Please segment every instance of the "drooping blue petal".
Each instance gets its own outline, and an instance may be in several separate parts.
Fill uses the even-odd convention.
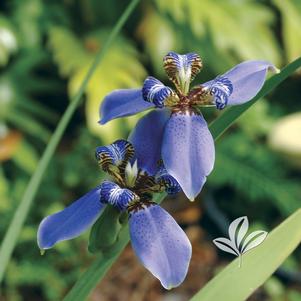
[[[166,169],[162,163],[160,166],[158,171],[156,175],[156,181],[165,187],[166,192],[169,194],[175,194],[181,191],[181,188],[179,184],[176,180],[176,179],[169,175]]]
[[[219,78],[228,80],[232,83],[233,91],[228,98],[228,105],[236,105],[244,103],[252,99],[261,89],[264,83],[266,75],[268,70],[275,72],[277,72],[277,69],[274,65],[267,61],[246,61],[237,65],[224,74],[218,77]],[[201,85],[207,87],[212,85],[215,80],[213,80]]]
[[[161,158],[161,148],[164,128],[166,123],[169,118],[170,114],[169,110],[165,109],[163,110],[155,110],[149,113],[139,120],[137,124],[131,133],[128,139],[133,145],[135,150],[135,155],[137,159],[138,163],[138,167],[144,170],[151,175],[155,175],[158,169],[158,162]]]
[[[134,149],[132,145],[128,141],[120,139],[111,144],[110,145],[97,147],[95,153],[96,158],[104,170],[107,170],[110,165],[114,165],[117,166],[124,162],[125,161],[127,161],[133,157],[134,153]]]
[[[150,103],[152,103],[158,108],[163,108],[165,104],[165,101],[172,97],[177,97],[175,93],[174,93],[172,89],[166,86],[161,82],[155,78],[150,76],[145,79],[142,90],[142,92],[144,100]]]
[[[199,194],[206,180],[206,176],[212,171],[214,163],[215,155],[214,142],[206,122],[202,116],[191,113],[177,113],[172,115],[165,128],[162,147],[162,156],[163,162],[168,173],[175,178],[180,185],[187,197],[192,200]]]
[[[102,102],[100,108],[100,119],[99,123],[104,124],[113,119],[133,115],[146,110],[154,106],[155,104],[144,101],[141,89],[119,89],[121,90],[116,90],[107,95]]]
[[[131,241],[132,246],[137,256],[145,267],[156,277],[160,280],[162,286],[168,289],[179,286],[185,278],[187,273],[192,251],[190,242],[185,233],[172,217],[163,209],[159,206],[154,204],[150,204],[142,209],[130,212],[129,225]]]
[[[92,226],[100,215],[104,205],[100,201],[100,187],[97,187],[86,194],[60,212],[53,214],[43,219],[39,226],[37,237],[39,249],[48,249],[54,246],[58,242],[74,238],[78,236],[91,226]]]
[[[163,59],[164,64],[164,68],[170,80],[179,88],[185,83],[189,84],[195,77],[198,74],[202,67],[202,62],[199,55],[195,53],[190,53],[182,55],[178,54],[174,52],[169,52]]]
[[[124,211],[131,202],[138,199],[138,197],[135,193],[130,190],[125,188],[121,188],[116,184],[112,182],[108,181],[104,181],[101,186],[101,199],[103,203],[108,203],[112,205],[121,211]]]

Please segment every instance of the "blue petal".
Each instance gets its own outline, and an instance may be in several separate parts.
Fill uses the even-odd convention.
[[[175,194],[181,191],[181,188],[176,179],[169,175],[166,169],[162,163],[156,175],[156,181],[165,187],[166,192],[169,194]]]
[[[38,235],[38,244],[41,249],[48,249],[54,246],[58,242],[71,239],[77,237],[92,225],[100,215],[104,205],[100,201],[100,187],[97,187],[86,194],[63,210],[44,218],[39,227],[37,237]]]
[[[138,197],[135,193],[130,190],[125,188],[123,189],[121,188],[116,184],[112,182],[108,181],[104,181],[101,186],[101,199],[103,203],[108,203],[112,205],[121,211],[124,211],[128,206],[131,202],[138,199]]]
[[[116,90],[109,94],[105,97],[101,104],[100,111],[100,116],[101,118],[99,122],[100,124],[104,124],[113,119],[133,115],[146,110],[154,106],[155,104],[144,101],[141,89],[123,89],[119,90]]]
[[[267,61],[246,61],[237,65],[221,76],[219,78],[225,78],[231,81],[233,87],[233,91],[228,99],[228,105],[236,105],[244,103],[252,99],[261,89],[264,83],[266,75],[268,70],[275,72],[277,72],[277,69],[274,65]],[[206,83],[202,86],[209,87],[215,80]]]
[[[194,53],[189,53],[182,55],[178,54],[174,52],[170,52],[163,58],[164,66],[165,70],[168,76],[173,82],[177,81],[177,77],[181,78],[181,80],[185,80],[192,81],[197,74],[198,74],[202,67],[202,62],[198,54]]]
[[[120,139],[111,144],[107,146],[105,146],[97,147],[95,153],[96,158],[104,170],[107,170],[110,165],[114,165],[117,166],[124,162],[125,161],[127,161],[133,157],[134,153],[134,149],[132,145],[128,141]]]
[[[157,107],[159,108],[163,108],[165,104],[165,100],[166,101],[171,97],[176,97],[172,89],[166,86],[161,82],[155,78],[150,76],[149,77],[148,76],[144,82],[144,84],[142,90],[143,97],[145,101],[152,103]]]
[[[168,289],[179,286],[185,278],[187,273],[192,251],[189,240],[184,232],[172,217],[163,209],[157,205],[151,204],[143,209],[130,213],[129,224],[130,234],[132,246],[137,256],[145,267],[156,277],[160,280],[162,286]]]
[[[180,185],[187,197],[192,201],[199,193],[206,180],[206,178],[213,169],[215,156],[214,142],[206,122],[202,116],[191,113],[178,113],[172,115],[170,119],[166,125],[164,135],[162,147],[162,159],[168,173],[175,178]]]
[[[170,112],[166,109],[162,110],[156,110],[149,113],[139,120],[136,126],[131,133],[128,139],[133,145],[135,150],[135,154],[138,163],[138,167],[148,172],[148,174],[153,175],[157,173],[158,167],[158,163],[161,158],[161,146],[163,137],[163,133],[165,125],[170,116]]]
[[[217,109],[222,109],[228,104],[228,100],[233,91],[233,87],[232,83],[227,77],[223,76],[218,76],[216,79],[212,80],[210,86],[205,86],[208,90],[208,91],[213,97],[214,104],[216,105]]]

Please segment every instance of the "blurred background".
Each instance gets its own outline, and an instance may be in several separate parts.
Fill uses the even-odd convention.
[[[162,65],[162,58],[170,49],[182,53],[195,51],[201,55],[204,65],[203,70],[193,83],[199,83],[211,79],[239,62],[249,59],[267,59],[280,68],[301,55],[301,1],[297,0],[239,0],[173,0],[165,1],[147,0],[141,2],[95,72],[85,92],[84,101],[75,114],[50,164],[18,242],[1,288],[0,301],[40,300],[47,301],[61,300],[93,259],[87,250],[88,233],[72,241],[62,242],[41,257],[36,242],[36,233],[39,222],[47,215],[60,210],[100,182],[103,177],[94,158],[94,147],[112,142],[117,138],[126,138],[139,117],[116,120],[103,127],[97,125],[99,105],[104,95],[113,89],[139,87],[148,74],[155,76],[168,84]],[[270,230],[301,205],[301,87],[300,74],[295,74],[244,114],[216,144],[216,160],[215,169],[198,199],[192,204],[182,195],[165,201],[164,205],[184,228],[193,243],[193,257],[186,281],[177,289],[167,291],[139,264],[130,247],[126,249],[104,280],[92,293],[90,300],[111,301],[127,300],[186,301],[234,257],[218,251],[211,239],[224,235],[231,220],[247,214],[252,228]],[[70,100],[79,87],[96,53],[102,46],[114,24],[129,2],[122,0],[48,0],[2,0],[0,6],[0,239],[2,239],[22,196],[23,192],[52,133]],[[301,249],[298,249],[284,264],[249,300],[294,301],[301,300]],[[220,113],[209,107],[203,112],[209,122]]]

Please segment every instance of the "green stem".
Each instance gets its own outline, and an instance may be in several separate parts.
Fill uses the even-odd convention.
[[[67,295],[63,301],[83,301],[90,293],[92,289],[96,286],[119,256],[129,241],[128,227],[126,224],[122,229],[115,247],[113,252],[104,256],[98,257],[91,266],[87,269]],[[246,110],[259,99],[263,97],[283,81],[298,68],[301,66],[301,57],[284,68],[279,74],[275,75],[267,81],[263,88],[254,99],[245,105],[233,107],[227,110],[210,124],[210,129],[215,140],[219,138],[222,133]],[[158,203],[162,202],[164,195],[161,199],[157,200]]]
[[[37,192],[49,163],[62,137],[65,130],[81,100],[87,85],[98,65],[101,62],[112,43],[139,1],[140,0],[132,0],[114,27],[107,40],[101,49],[97,54],[80,87],[77,93],[70,103],[58,124],[58,125],[51,138],[40,160],[36,170],[31,179],[25,191],[22,199],[16,211],[4,238],[0,250],[0,283],[2,280],[6,269],[21,230]]]
[[[129,241],[129,231],[128,224],[125,224],[121,230],[120,235],[118,241],[115,246],[114,251],[97,257],[92,264],[83,275],[79,279],[74,286],[63,300],[64,301],[82,301],[86,299],[92,290],[102,279],[113,264],[117,259]]]

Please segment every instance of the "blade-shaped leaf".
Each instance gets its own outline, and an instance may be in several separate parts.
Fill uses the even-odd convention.
[[[249,219],[245,216],[241,217],[236,219],[230,224],[228,232],[229,232],[229,237],[235,246],[237,253],[239,253],[239,247],[240,243],[245,235],[247,231],[249,226],[248,220]]]
[[[268,233],[268,232],[260,230],[259,231],[255,231],[248,235],[244,242],[243,246],[242,247],[241,252],[244,253],[253,248],[257,246],[262,243],[265,239]]]
[[[234,243],[230,241],[230,240],[226,238],[221,237],[213,240],[213,243],[220,249],[224,251],[232,254],[238,256],[239,254],[239,253],[236,249]]]

